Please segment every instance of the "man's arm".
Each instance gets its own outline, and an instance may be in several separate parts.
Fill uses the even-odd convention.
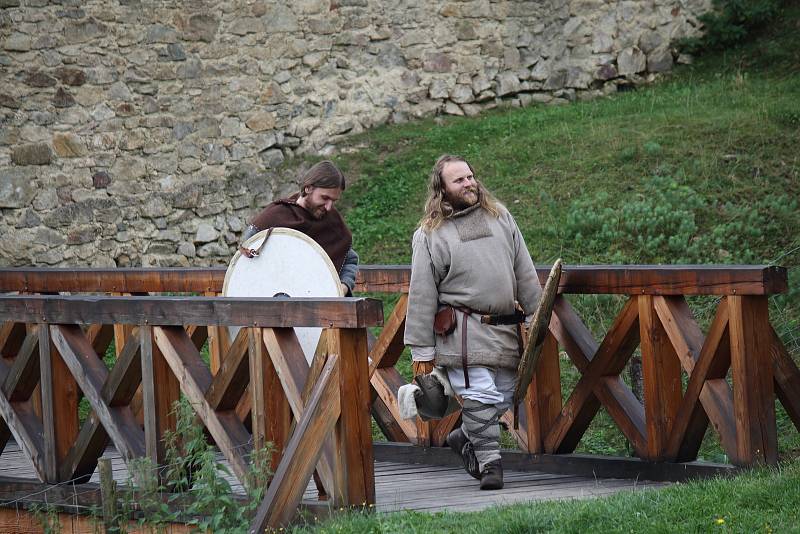
[[[532,314],[536,308],[541,297],[541,285],[539,281],[537,273],[529,252],[526,246],[524,238],[513,217],[509,213],[508,216],[512,226],[514,245],[515,249],[514,268],[515,277],[517,281],[517,299],[526,314]]]
[[[438,306],[438,290],[435,278],[433,262],[430,255],[426,235],[422,230],[418,230],[414,236],[412,244],[412,260],[408,307],[404,339],[404,343],[411,347],[412,357],[415,361],[431,361],[435,354],[435,336],[433,330],[433,322]]]
[[[358,272],[359,256],[351,247],[347,253],[343,266],[340,273],[340,281],[347,289],[346,296],[351,296],[355,283],[356,277]]]

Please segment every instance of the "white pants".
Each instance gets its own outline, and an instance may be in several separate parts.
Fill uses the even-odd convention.
[[[468,366],[470,389],[465,388],[463,368],[447,367],[448,377],[455,393],[464,398],[470,399],[485,404],[494,405],[500,415],[511,407],[517,374],[515,370],[500,368],[495,369],[479,366]]]

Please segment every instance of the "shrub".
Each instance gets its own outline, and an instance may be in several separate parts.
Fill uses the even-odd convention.
[[[722,49],[744,41],[752,31],[772,20],[779,14],[782,0],[713,0],[714,9],[709,12],[698,17],[705,27],[705,32],[702,37],[685,39],[680,44],[681,48],[692,53],[697,53],[707,50]]]

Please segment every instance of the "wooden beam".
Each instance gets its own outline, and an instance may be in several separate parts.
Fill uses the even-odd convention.
[[[518,407],[520,412],[525,414],[525,425],[520,425],[524,433],[525,451],[536,454],[544,453],[544,439],[560,413],[562,408],[560,373],[560,366],[558,356],[558,344],[552,333],[548,332],[540,356],[537,368],[522,406]]]
[[[383,368],[395,366],[403,351],[405,346],[403,340],[408,302],[408,294],[402,294],[392,311],[379,336],[371,348],[369,355],[370,359],[370,375],[374,374],[374,369],[379,367]]]
[[[548,452],[572,452],[599,408],[599,403],[595,399],[603,401],[612,417],[639,454],[645,454],[646,430],[643,424],[643,409],[618,376],[639,342],[638,311],[636,300],[631,298],[623,307],[594,356],[592,357],[545,440],[545,447]]]
[[[800,430],[800,371],[775,331],[771,327],[772,342],[770,348],[773,365],[776,395],[784,407],[797,429]]]
[[[66,365],[77,382],[98,418],[124,460],[129,460],[145,456],[144,433],[138,426],[130,406],[109,406],[103,397],[102,390],[109,373],[103,362],[98,358],[91,345],[84,336],[80,327],[72,325],[53,325],[51,329],[51,336],[54,344],[58,349]]]
[[[646,294],[662,295],[737,294],[767,295],[786,292],[788,288],[787,270],[782,267],[759,265],[673,265],[669,266],[631,265],[603,266],[564,266],[559,292],[576,294],[583,293]],[[153,269],[131,268],[98,269],[90,268],[0,268],[0,291],[49,292],[114,292],[141,293],[150,292],[221,293],[225,274],[225,268],[169,268]],[[354,289],[359,292],[394,292],[407,293],[410,279],[410,265],[361,265]],[[550,266],[541,266],[536,270],[543,285],[549,273]]]
[[[639,314],[640,338],[644,384],[644,401],[647,432],[646,460],[661,461],[666,458],[668,443],[680,404],[682,395],[681,366],[679,359],[656,312],[652,295],[637,296]]]
[[[730,309],[729,323],[734,404],[737,427],[738,462],[743,466],[755,463],[777,464],[777,440],[774,403],[773,364],[770,353],[772,342],[768,313],[767,297],[740,296],[735,295],[727,297]]]
[[[690,350],[691,360],[683,363],[690,378],[678,409],[667,448],[667,459],[675,461],[687,461],[695,459],[701,445],[710,417],[718,431],[723,449],[733,458],[736,454],[735,426],[733,422],[733,405],[729,401],[731,397],[729,387],[724,379],[730,366],[730,351],[728,325],[728,309],[726,301],[722,301],[717,310],[706,338],[699,352],[699,356],[695,357],[696,344],[693,321],[689,324],[687,315],[688,307],[683,312],[683,305],[676,302],[670,303],[664,302],[660,312],[661,316],[672,318],[680,317],[688,331],[688,337],[683,337],[684,332],[673,331],[671,335],[673,342],[680,346],[693,345]]]
[[[331,354],[316,384],[313,389],[305,410],[299,421],[273,479],[249,529],[250,534],[259,534],[268,529],[276,529],[289,523],[297,512],[297,507],[307,486],[321,452],[325,438],[333,429],[341,413],[339,388],[341,372],[337,355]]]
[[[341,398],[341,414],[336,427],[337,450],[340,456],[338,467],[344,468],[346,496],[344,504],[366,506],[375,503],[375,488],[370,409],[370,387],[369,368],[367,358],[367,346],[366,329],[341,329],[329,333],[329,352],[339,356],[339,391]]]
[[[382,303],[376,299],[356,298],[229,298],[207,297],[157,297],[47,296],[0,296],[0,321],[12,318],[19,321],[67,324],[145,324],[171,326],[188,324],[273,327],[296,327],[359,328],[381,325],[383,320]]]
[[[217,412],[212,409],[205,397],[213,378],[209,370],[204,364],[198,351],[185,331],[182,327],[153,327],[155,343],[161,351],[172,372],[180,382],[181,390],[186,396],[200,419],[206,427],[222,453],[230,463],[233,471],[241,483],[245,483],[248,479],[249,467],[246,459],[250,452],[250,435],[233,410]]]
[[[209,404],[216,410],[225,410],[234,409],[246,391],[249,380],[248,371],[248,345],[252,354],[254,347],[249,343],[252,343],[248,329],[242,328],[224,356],[220,359],[221,364],[214,375],[214,379],[206,395]]]
[[[374,389],[404,434],[408,442],[417,443],[417,431],[415,423],[409,420],[403,419],[400,414],[397,397],[399,387],[406,384],[405,380],[395,368],[387,368],[383,369],[376,369],[370,380],[371,385]]]
[[[309,391],[314,384],[309,382],[311,371],[294,330],[295,329],[263,329],[263,341],[270,359],[280,381],[280,385],[284,393],[295,420],[299,421],[302,416],[306,403],[303,397],[305,391]],[[344,488],[337,488],[334,473],[335,458],[333,440],[328,437],[324,445],[317,469],[328,496],[335,501],[340,500]],[[324,365],[324,360],[319,357],[317,365]]]

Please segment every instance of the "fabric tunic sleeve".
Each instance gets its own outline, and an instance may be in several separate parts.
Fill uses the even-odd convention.
[[[413,346],[433,347],[436,343],[433,328],[433,321],[438,308],[438,292],[433,263],[429,249],[427,236],[421,228],[415,232],[412,242],[412,260],[408,307],[404,337],[404,344]]]
[[[340,273],[340,281],[347,286],[351,293],[353,289],[358,271],[359,257],[357,253],[351,248],[347,252],[343,266]]]
[[[541,295],[541,287],[536,270],[527,247],[523,236],[513,217],[509,212],[510,224],[513,230],[514,249],[514,272],[517,282],[517,300],[527,314],[532,314],[538,305]]]

